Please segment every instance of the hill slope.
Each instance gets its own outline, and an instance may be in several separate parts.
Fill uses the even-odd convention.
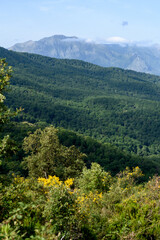
[[[76,37],[68,37],[61,35],[56,35],[51,37],[45,38],[38,41],[28,41],[24,43],[19,43],[14,45],[9,49],[14,51],[23,52],[34,53],[46,56],[64,59],[75,59],[82,60],[96,64],[105,67],[117,67],[134,70],[139,72],[143,72],[155,74],[160,75],[160,51],[159,47],[154,46],[150,47],[140,47],[133,45],[129,45],[107,44],[98,44],[91,42],[86,42],[85,40],[81,40]]]
[[[31,122],[40,121],[45,121],[52,124],[77,131],[80,133],[94,137],[104,142],[109,142],[115,144],[123,149],[143,155],[158,154],[160,151],[159,143],[160,139],[160,89],[159,87],[160,77],[132,71],[127,71],[116,68],[104,68],[81,61],[73,60],[61,60],[44,57],[38,55],[23,53],[17,53],[0,48],[0,57],[6,57],[9,64],[14,67],[14,76],[12,80],[12,91],[8,93],[7,100],[9,106],[17,107],[21,106],[25,109],[23,115],[18,118],[21,120],[27,120]]]

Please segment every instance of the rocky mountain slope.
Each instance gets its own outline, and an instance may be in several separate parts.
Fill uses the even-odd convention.
[[[63,59],[76,59],[85,61],[99,65],[105,67],[118,67],[126,69],[134,70],[140,72],[150,73],[160,75],[160,50],[157,46],[147,47],[142,47],[134,45],[130,45],[110,44],[97,44],[93,42],[89,42],[80,39],[76,37],[68,37],[61,35],[55,35],[51,37],[44,38],[38,41],[28,41],[24,43],[18,43],[8,49],[20,52],[24,52],[40,54],[40,55],[58,58]]]

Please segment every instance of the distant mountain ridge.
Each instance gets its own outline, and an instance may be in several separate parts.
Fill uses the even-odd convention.
[[[156,46],[142,47],[134,45],[130,45],[110,44],[98,44],[93,42],[89,42],[80,39],[74,36],[69,37],[62,35],[55,35],[50,37],[44,38],[38,41],[29,41],[22,43],[18,43],[8,49],[13,51],[22,52],[35,53],[40,55],[62,59],[74,59],[81,60],[95,64],[105,67],[118,67],[120,68],[134,70],[138,72],[142,72],[160,75],[160,48]]]

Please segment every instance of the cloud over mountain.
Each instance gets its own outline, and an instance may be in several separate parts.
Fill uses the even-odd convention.
[[[34,53],[46,56],[57,58],[75,59],[82,60],[106,67],[118,67],[122,68],[127,69],[160,75],[160,48],[156,46],[146,46],[138,45],[128,40],[121,37],[117,36],[112,37],[98,43],[95,42],[90,39],[86,40],[72,36],[70,37],[62,35],[55,35],[50,37],[44,38],[38,41],[29,41],[24,43],[20,43],[16,44],[9,49],[20,52],[25,52]]]

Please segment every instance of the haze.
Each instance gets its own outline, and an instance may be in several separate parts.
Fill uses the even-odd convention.
[[[135,43],[145,45],[157,43],[160,44],[160,37],[159,24],[160,16],[159,12],[160,6],[160,1],[156,0],[153,1],[149,0],[100,0],[29,0],[0,0],[1,16],[0,27],[1,31],[0,46],[7,48],[18,42],[22,42],[30,40],[39,40],[39,39],[57,34],[63,34],[69,36],[74,36],[91,41],[111,43]]]

